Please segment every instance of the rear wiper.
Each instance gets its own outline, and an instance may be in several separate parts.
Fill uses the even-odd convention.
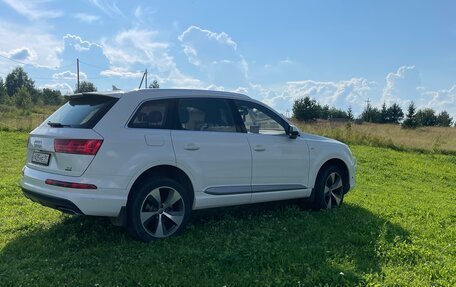
[[[54,122],[48,122],[47,124],[52,127],[62,128],[63,127],[70,127],[70,125],[65,125],[60,123]]]

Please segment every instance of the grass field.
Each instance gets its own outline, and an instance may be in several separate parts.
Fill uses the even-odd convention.
[[[18,183],[23,164],[27,134],[14,132],[0,132],[0,286],[252,286],[456,286],[456,156],[429,153],[421,154],[383,148],[354,145],[352,149],[358,160],[357,187],[347,195],[344,205],[338,210],[315,212],[301,207],[295,201],[214,209],[195,212],[185,233],[181,236],[145,244],[131,240],[122,229],[112,226],[107,219],[87,217],[72,217],[31,202],[22,196]]]
[[[414,129],[403,129],[400,125],[388,124],[379,124],[369,123],[357,124],[337,123],[326,121],[320,121],[311,123],[296,122],[301,129],[306,132],[335,138],[347,143],[367,145],[383,147],[387,147],[399,150],[426,151],[442,153],[450,153],[456,155],[456,128],[452,127],[421,127]]]
[[[40,124],[51,114],[59,107],[57,106],[35,106],[30,110],[25,112],[16,108],[12,106],[0,105],[0,130],[21,131],[30,131],[34,128]]]

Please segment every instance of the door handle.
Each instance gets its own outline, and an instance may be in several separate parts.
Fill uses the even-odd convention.
[[[201,149],[196,145],[192,143],[191,144],[187,144],[184,148],[186,150],[193,151]]]
[[[265,151],[266,149],[264,146],[260,145],[256,145],[254,148],[255,151]]]

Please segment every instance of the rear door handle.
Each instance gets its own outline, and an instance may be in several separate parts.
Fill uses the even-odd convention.
[[[200,146],[195,145],[197,144],[190,143],[190,144],[185,145],[184,149],[186,150],[193,151],[201,149],[198,147]]]
[[[256,145],[254,148],[255,151],[265,151],[266,149],[264,146],[260,145]]]

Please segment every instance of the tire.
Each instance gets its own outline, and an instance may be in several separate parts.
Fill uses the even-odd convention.
[[[330,165],[321,171],[320,172],[317,178],[314,191],[315,192],[315,196],[313,204],[313,209],[317,210],[324,209],[330,209],[339,207],[343,202],[344,195],[346,187],[348,183],[344,182],[343,172],[339,167],[334,165]]]
[[[154,179],[147,179],[132,191],[133,192],[127,204],[127,229],[131,236],[138,240],[146,242],[158,239],[170,237],[182,233],[190,217],[192,206],[192,198],[188,191],[186,191],[180,183],[172,179],[166,178],[158,178]]]

